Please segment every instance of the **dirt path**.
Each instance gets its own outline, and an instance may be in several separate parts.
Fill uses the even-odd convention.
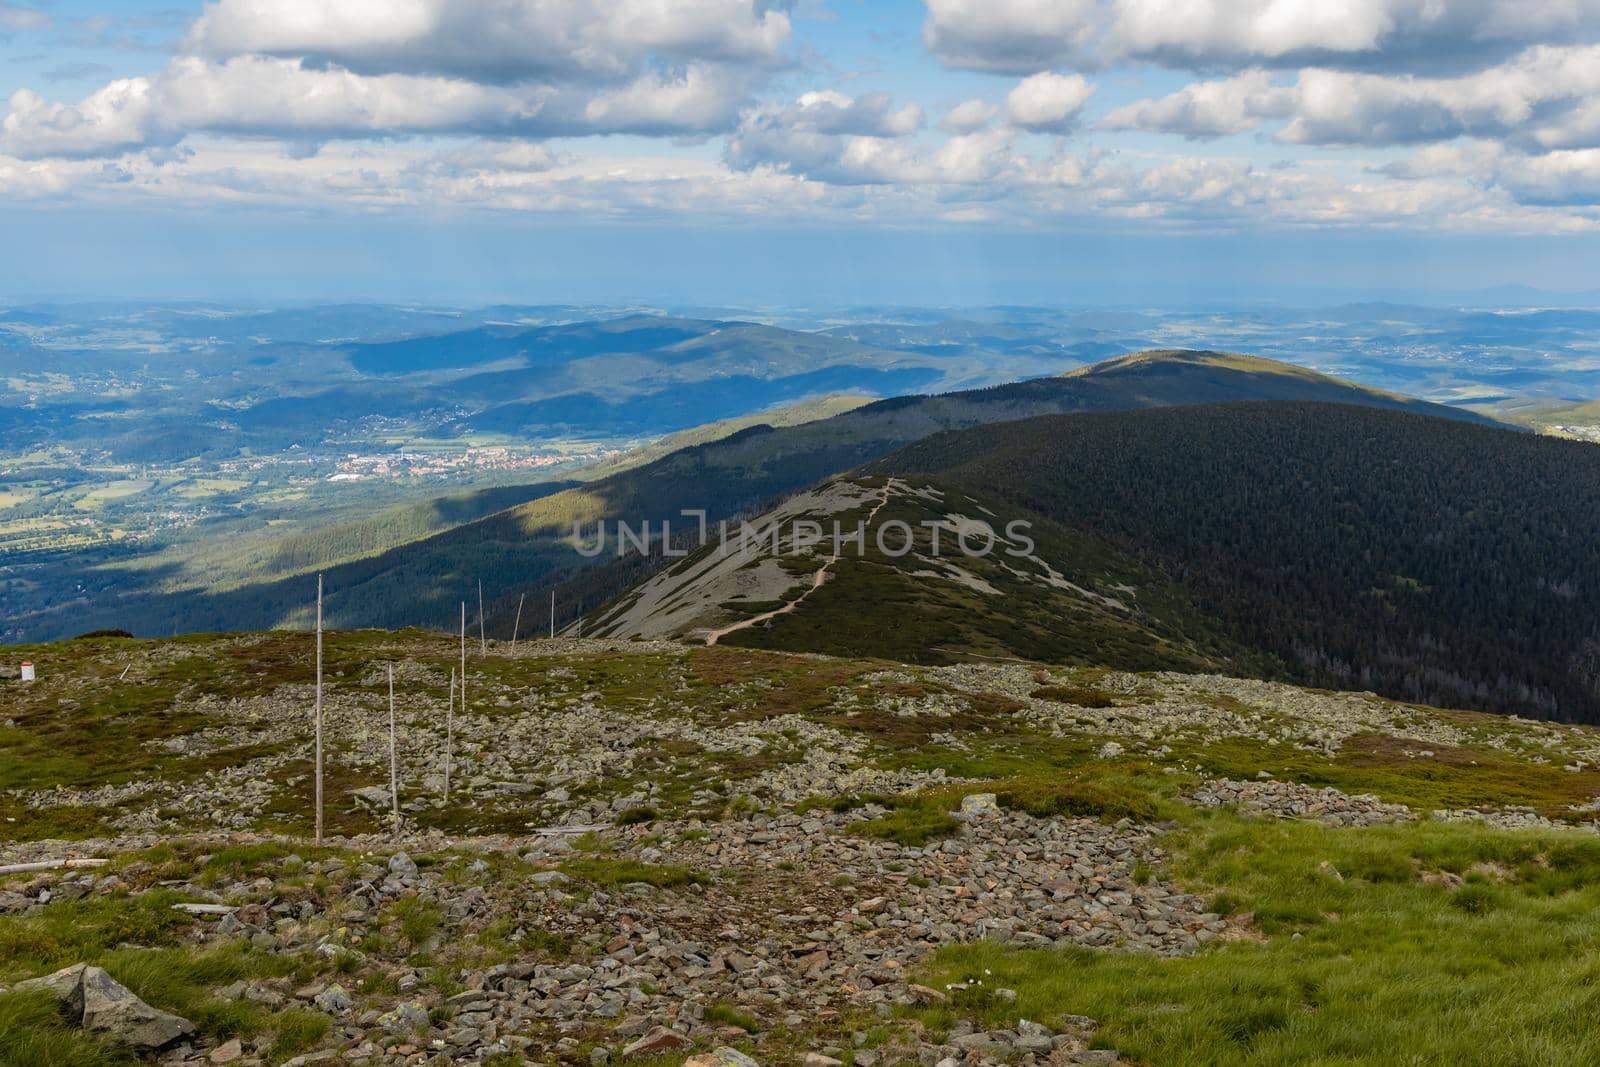
[[[715,646],[721,638],[731,633],[756,626],[796,610],[805,599],[825,584],[831,569],[841,557],[843,551],[836,551],[812,574],[809,586],[802,595],[778,608],[709,632],[705,638],[706,646]],[[869,512],[863,528],[864,538],[880,510],[887,504],[891,493],[892,481],[886,481],[881,498]]]

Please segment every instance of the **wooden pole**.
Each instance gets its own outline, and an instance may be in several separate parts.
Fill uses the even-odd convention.
[[[323,577],[318,575],[316,618],[316,669],[315,714],[315,842],[320,847],[323,841],[324,820],[323,813],[324,788],[323,767]]]
[[[480,655],[486,655],[486,647],[485,624],[482,585],[481,579],[478,583],[479,626],[480,630]]]
[[[449,700],[447,707],[447,732],[444,771],[444,800],[448,803],[450,788],[452,751],[453,747],[453,715],[456,687],[456,670],[452,668],[450,679]]]
[[[515,651],[520,627],[520,617],[522,613],[526,594],[525,592],[520,595],[515,618],[511,645],[513,653]]]
[[[555,590],[552,588],[550,596],[549,629],[549,636],[553,640],[556,632],[555,627]]]
[[[61,858],[0,865],[0,875],[4,875],[61,869],[94,868],[103,867],[110,863],[110,859],[100,858]]]
[[[460,709],[463,716],[467,709],[466,643],[466,625],[465,602],[461,606],[460,664]],[[453,721],[448,728],[451,746],[453,750]]]
[[[394,692],[394,671],[392,663],[388,667],[389,709],[389,744],[391,800],[392,814],[397,830],[399,825],[400,813],[398,797],[398,780],[397,737]]]

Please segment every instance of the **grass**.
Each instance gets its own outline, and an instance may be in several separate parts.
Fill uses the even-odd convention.
[[[275,1031],[275,1041],[283,1041],[285,1032],[304,1031],[307,1022],[286,1012],[275,1015],[254,1003],[217,997],[213,990],[238,980],[294,975],[303,978],[303,964],[235,941],[202,948],[181,943],[178,932],[194,920],[171,908],[186,897],[159,887],[137,896],[121,894],[53,903],[33,915],[0,917],[0,980],[11,983],[82,961],[99,965],[148,1004],[191,1020],[202,1034],[217,1041]],[[50,1002],[33,995],[0,994],[0,1065],[124,1063],[124,1054],[69,1026]],[[296,1052],[308,1046],[298,1038],[293,1040]]]
[[[759,1032],[762,1028],[761,1024],[751,1015],[726,1002],[719,1001],[707,1005],[705,1009],[704,1022],[711,1025],[722,1025],[735,1026],[749,1033]]]
[[[1485,745],[1452,746],[1407,740],[1380,734],[1366,734],[1349,739],[1338,756],[1331,758],[1281,745],[1275,746],[1244,738],[1231,738],[1199,746],[1192,754],[1210,776],[1246,779],[1265,769],[1277,777],[1316,786],[1332,786],[1348,793],[1372,792],[1388,802],[1405,804],[1421,811],[1464,808],[1495,808],[1525,804],[1553,818],[1570,817],[1570,805],[1585,803],[1600,794],[1600,771],[1568,772],[1559,765],[1539,764]],[[1422,749],[1434,753],[1426,758],[1416,755]]]
[[[59,1010],[55,998],[46,991],[0,995],[0,1064],[4,1067],[93,1067],[136,1062],[131,1054],[109,1042],[85,1033],[68,1023]]]
[[[927,805],[917,804],[897,809],[885,816],[853,823],[849,828],[851,833],[861,836],[893,841],[911,847],[918,847],[953,834],[961,824],[946,811]]]
[[[587,856],[566,861],[559,868],[571,877],[607,886],[643,883],[659,888],[671,888],[704,883],[706,877],[688,868],[675,865],[655,865],[632,860],[594,856]]]
[[[443,911],[438,905],[417,897],[407,897],[396,901],[389,910],[389,918],[398,924],[400,935],[412,950],[425,948],[437,932],[443,920]]]
[[[1015,951],[987,942],[940,951],[921,978],[934,986],[977,979],[982,985],[956,993],[951,1005],[917,1012],[934,1029],[968,1014],[1002,1026],[1023,1017],[1049,1023],[1065,1014],[1085,1014],[1102,1022],[1095,1041],[1136,1062],[1168,1064],[1588,1064],[1600,1062],[1600,1033],[1589,1023],[1600,1004],[1600,961],[1593,950],[1600,932],[1600,840],[1575,834],[1506,832],[1466,825],[1423,823],[1353,830],[1216,813],[1199,818],[1177,839],[1172,871],[1185,885],[1209,887],[1229,909],[1251,912],[1266,941],[1230,943],[1182,960],[1085,950]],[[1447,871],[1468,879],[1456,888],[1424,874]],[[1017,991],[1015,1004],[986,993],[998,986]]]
[[[1151,822],[1172,810],[1146,789],[1110,780],[1019,779],[1000,788],[996,799],[1002,807],[1027,813],[1038,818],[1067,817],[1092,817],[1113,820],[1127,818],[1142,822]]]
[[[331,1026],[330,1018],[321,1012],[292,1006],[277,1015],[274,1037],[267,1051],[268,1060],[275,1063],[288,1059],[314,1046],[324,1038]]]
[[[1121,702],[1117,694],[1090,687],[1061,685],[1046,685],[1033,690],[1030,695],[1034,698],[1053,701],[1081,707],[1098,709],[1114,707]]]

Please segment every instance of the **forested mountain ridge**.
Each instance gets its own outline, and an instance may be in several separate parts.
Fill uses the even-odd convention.
[[[939,432],[1044,415],[1174,405],[1231,396],[1329,400],[1394,407],[1481,422],[1482,416],[1427,402],[1408,400],[1282,363],[1207,353],[1165,352],[1147,357],[1148,366],[1177,365],[1173,374],[1128,376],[1116,361],[1071,374],[955,393],[884,399],[823,420],[778,429],[758,425],[714,442],[688,447],[646,464],[334,568],[327,572],[330,620],[345,626],[442,625],[461,598],[474,599],[481,578],[489,605],[489,627],[509,634],[518,600],[526,593],[545,594],[552,584],[569,586],[559,602],[574,613],[593,608],[647,573],[635,559],[612,575],[588,575],[598,562],[578,555],[571,542],[574,523],[592,524],[603,518],[659,527],[685,509],[704,509],[711,520],[754,513],[807,486]],[[143,633],[255,628],[302,623],[305,616],[304,578],[297,577],[218,591],[197,590],[166,596],[141,594],[35,627],[41,637],[115,626]]]
[[[1593,446],[1391,410],[1312,402],[1248,401],[1179,408],[1041,417],[935,434],[841,480],[884,501],[871,515],[866,548],[830,560],[826,545],[781,553],[778,561],[718,559],[715,548],[665,570],[589,615],[577,633],[611,637],[674,636],[767,648],[937,663],[1010,658],[1134,669],[1199,669],[1277,678],[1439,705],[1580,721],[1600,721],[1600,613],[1586,595],[1600,579],[1600,451]],[[1025,520],[1035,546],[1024,560],[997,553],[974,559],[952,545],[957,532],[981,521],[1001,531],[1013,520]],[[753,523],[799,514],[827,525],[834,491],[803,493]],[[875,531],[896,520],[914,534],[911,553],[886,553]],[[863,510],[852,503],[840,516],[851,529]],[[945,530],[942,553],[928,533],[934,525]]]
[[[1082,533],[1158,569],[1188,589],[1229,638],[1279,657],[1294,679],[1341,688],[1369,688],[1402,699],[1582,721],[1600,721],[1600,615],[1590,594],[1600,578],[1600,449],[1587,445],[1398,412],[1312,403],[1247,402],[1069,418],[1048,417],[936,435],[866,468],[875,474],[930,477],[983,489]]]

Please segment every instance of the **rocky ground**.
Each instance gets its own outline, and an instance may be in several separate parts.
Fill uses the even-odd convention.
[[[44,983],[85,1031],[105,1032],[163,1062],[660,1062],[856,1064],[1111,1063],[1118,1059],[1091,1019],[1068,1015],[987,1027],[959,1012],[965,990],[920,983],[925,962],[944,947],[979,942],[1178,957],[1261,936],[1248,913],[1215,911],[1205,887],[1180,886],[1166,868],[1173,811],[1217,808],[1354,829],[1427,819],[1593,828],[1600,738],[1591,730],[1410,707],[1361,694],[1332,694],[1227,678],[1056,670],[1021,664],[923,669],[662,643],[565,640],[468,652],[466,703],[446,705],[460,650],[432,636],[339,634],[330,642],[328,841],[310,842],[310,688],[296,635],[61,646],[39,652],[40,683],[8,683],[5,864],[99,856],[106,866],[21,872],[0,879],[0,948],[53,920],[120,909],[146,917],[147,950],[205,959],[236,952],[238,966],[196,994],[209,1019],[219,1003],[245,1005],[249,1025],[163,1024],[123,1010],[142,1030],[84,1008],[95,966]],[[15,982],[86,961],[37,952],[0,963],[0,978]],[[398,821],[390,815],[387,666],[396,664]],[[124,962],[139,940],[110,938],[102,948]]]

